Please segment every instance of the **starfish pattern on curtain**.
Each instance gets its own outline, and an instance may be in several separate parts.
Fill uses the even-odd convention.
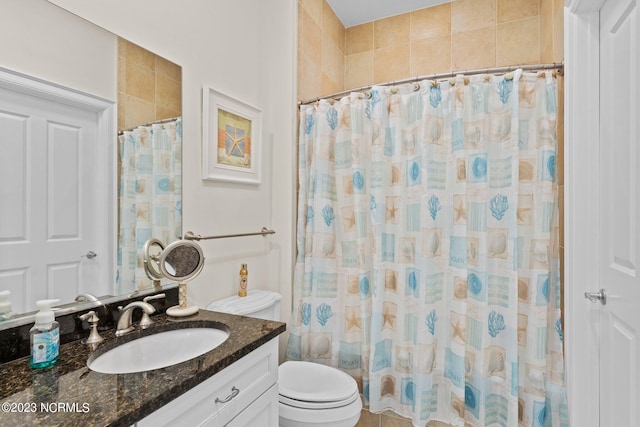
[[[422,81],[419,86],[373,87],[368,97],[356,92],[334,103],[325,100],[300,108],[297,256],[294,284],[294,304],[286,357],[295,360],[304,359],[337,367],[353,375],[371,412],[389,409],[411,418],[417,427],[435,419],[459,426],[568,426],[564,379],[560,294],[557,163],[557,82],[548,71],[544,77],[519,70],[507,76],[490,75],[460,76],[444,82]]]
[[[182,119],[169,122],[138,127],[119,136],[120,167],[118,259],[116,289],[118,295],[151,287],[151,280],[145,275],[142,250],[146,241],[152,237],[161,240],[165,246],[177,239],[181,239],[182,221],[182,183],[181,179],[182,163]]]

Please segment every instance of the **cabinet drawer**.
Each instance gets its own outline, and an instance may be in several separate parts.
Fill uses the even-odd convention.
[[[194,426],[199,425],[215,415],[215,420],[223,426],[277,382],[278,354],[278,339],[275,338],[221,371],[138,422],[138,426],[190,425]]]
[[[258,399],[229,422],[224,427],[277,427],[279,423],[279,416],[278,407],[279,403],[278,386],[274,385]],[[212,424],[207,423],[206,427],[216,427],[219,425],[215,422],[210,423]]]

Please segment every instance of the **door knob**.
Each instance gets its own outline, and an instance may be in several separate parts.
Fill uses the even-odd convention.
[[[585,292],[584,294],[585,298],[590,300],[592,303],[596,303],[599,300],[602,305],[606,305],[606,293],[605,289],[600,289],[600,291],[598,292]]]
[[[82,256],[82,257],[86,257],[88,259],[92,259],[98,256],[97,255],[95,252],[91,251],[88,252],[88,253]]]

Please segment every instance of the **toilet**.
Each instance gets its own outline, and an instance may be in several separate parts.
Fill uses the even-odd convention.
[[[279,423],[281,427],[295,427],[316,426],[321,427],[353,427],[358,422],[362,408],[362,404],[357,385],[353,378],[339,369],[316,363],[301,361],[287,361],[278,367],[279,405]],[[279,321],[281,294],[262,290],[249,290],[246,297],[234,296],[215,301],[207,306],[208,310]]]

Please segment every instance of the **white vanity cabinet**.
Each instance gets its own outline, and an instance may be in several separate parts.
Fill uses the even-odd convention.
[[[278,339],[275,338],[250,353],[138,422],[137,427],[186,425],[191,426],[261,426],[278,426]]]

